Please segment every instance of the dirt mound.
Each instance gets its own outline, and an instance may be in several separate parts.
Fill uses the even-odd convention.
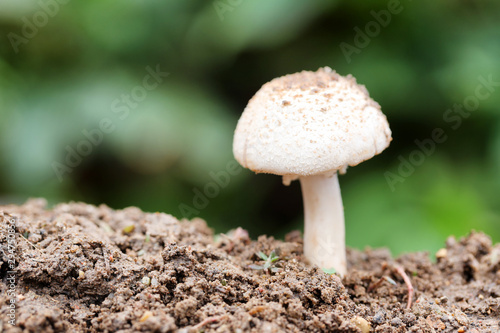
[[[162,213],[145,213],[134,207],[116,211],[104,205],[97,207],[81,203],[61,204],[47,211],[43,200],[32,200],[21,206],[0,206],[0,278],[0,331],[11,332],[256,332],[359,332],[369,329],[375,332],[499,332],[500,276],[500,245],[493,246],[485,234],[473,233],[459,241],[449,237],[443,250],[439,250],[437,263],[432,263],[426,253],[411,253],[394,260],[385,249],[348,252],[349,272],[343,280],[308,265],[303,258],[301,240],[297,233],[290,233],[285,242],[261,235],[257,241],[251,241],[244,230],[237,229],[227,234],[214,236],[203,220],[181,221]],[[397,267],[403,268],[414,286],[415,294],[411,309],[407,309],[408,290]]]

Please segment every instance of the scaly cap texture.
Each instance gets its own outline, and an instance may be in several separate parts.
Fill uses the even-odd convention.
[[[326,66],[315,72],[305,71],[277,78],[263,85],[249,102],[242,115],[235,131],[233,146],[234,156],[241,165],[258,173],[270,173],[292,178],[338,171],[345,172],[347,166],[354,166],[370,158],[384,150],[392,140],[389,125],[377,102],[371,99],[365,87],[356,83],[355,78],[350,75],[346,77],[341,76]]]

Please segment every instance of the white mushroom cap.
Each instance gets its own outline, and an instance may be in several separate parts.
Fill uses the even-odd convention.
[[[345,172],[347,166],[354,166],[382,152],[392,140],[391,133],[386,117],[381,111],[379,104],[372,100],[364,86],[357,84],[353,76],[342,77],[330,68],[324,67],[315,72],[305,71],[277,78],[263,85],[249,102],[239,121],[234,135],[233,152],[238,162],[243,166],[259,173],[270,173],[293,178],[304,176],[323,174],[339,170]]]

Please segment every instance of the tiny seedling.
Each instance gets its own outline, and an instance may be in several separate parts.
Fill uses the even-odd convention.
[[[322,271],[327,274],[330,275],[332,275],[336,273],[336,270],[333,268],[328,269],[326,268],[322,268]]]
[[[280,271],[280,268],[274,266],[276,261],[280,260],[280,257],[276,255],[274,249],[270,254],[269,256],[260,251],[256,255],[261,258],[264,262],[264,264],[262,265],[254,265],[256,264],[249,265],[249,268],[258,270],[262,270],[266,272],[267,273],[275,273]]]

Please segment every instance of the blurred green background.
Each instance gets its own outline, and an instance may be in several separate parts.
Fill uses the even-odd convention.
[[[302,228],[302,201],[299,182],[283,187],[280,177],[243,171],[231,177],[227,186],[212,187],[211,197],[204,201],[195,195],[215,183],[210,174],[223,172],[232,160],[232,131],[247,102],[263,83],[284,74],[330,66],[343,75],[352,73],[381,105],[391,125],[394,141],[384,153],[347,171],[340,179],[345,208],[348,245],[360,248],[388,246],[394,254],[418,250],[436,251],[449,235],[464,235],[471,229],[482,230],[500,241],[500,86],[480,87],[479,77],[500,83],[500,1],[432,1],[218,0],[214,1],[0,0],[0,203],[21,203],[29,197],[46,197],[51,204],[72,200],[120,208],[133,205],[147,211],[164,211],[178,217],[200,215],[219,233],[240,226],[249,230],[253,238],[262,233],[282,237],[290,230]],[[442,128],[447,139],[422,160],[415,141],[430,139],[435,128]],[[415,166],[396,182],[388,183],[387,175],[402,175],[400,167],[413,156]],[[463,115],[446,110],[475,101],[474,111]],[[70,151],[79,149],[87,155],[79,159],[73,156],[74,168],[65,163]],[[158,70],[164,73],[155,89],[149,71]],[[90,144],[84,133],[93,133],[94,144]],[[101,125],[108,133],[96,134]],[[475,98],[478,88],[484,98]]]

